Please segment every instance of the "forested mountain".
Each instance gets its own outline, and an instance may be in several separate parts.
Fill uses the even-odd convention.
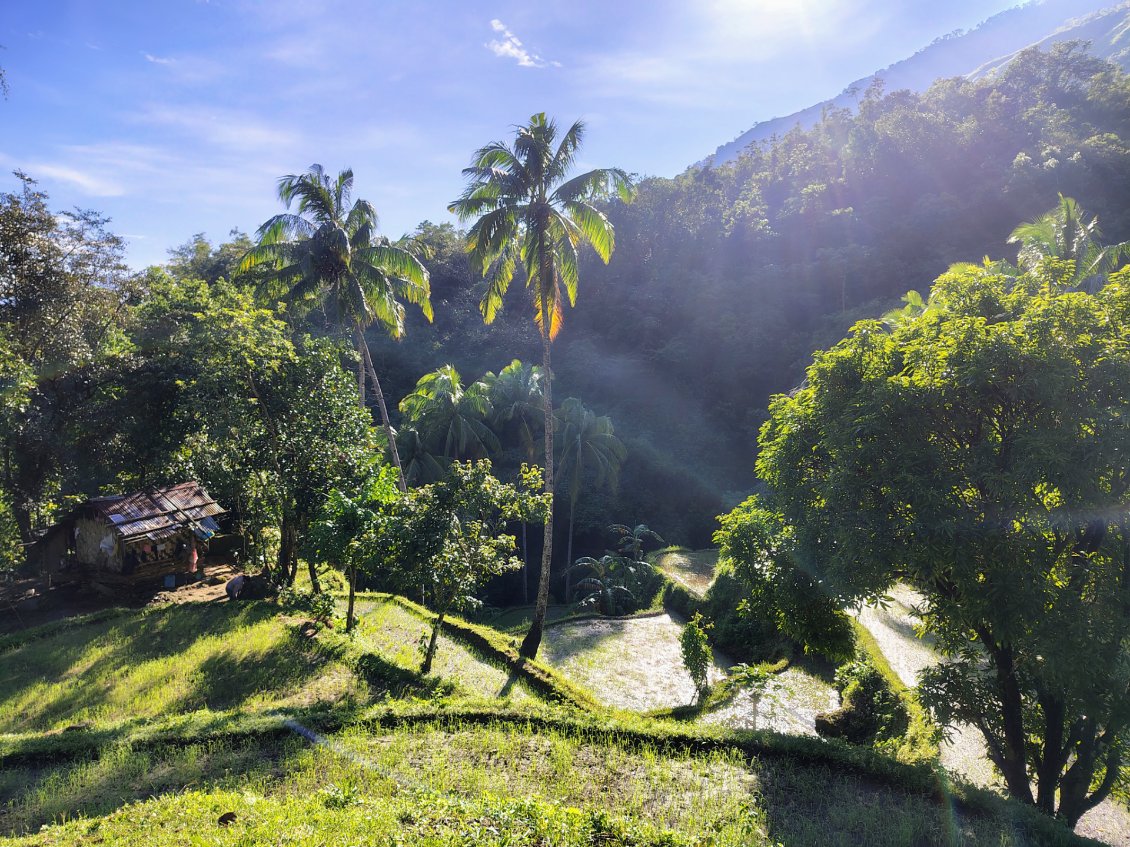
[[[695,167],[673,179],[644,179],[635,203],[607,209],[616,227],[616,253],[609,267],[593,260],[582,269],[582,292],[555,349],[556,397],[577,396],[598,413],[610,415],[629,451],[617,501],[599,494],[578,510],[578,525],[595,546],[606,520],[645,520],[672,541],[699,545],[708,540],[716,514],[754,486],[754,441],[771,394],[791,390],[799,381],[814,349],[827,346],[857,319],[882,313],[910,288],[924,291],[951,262],[1007,255],[1006,239],[1013,227],[1054,207],[1061,192],[1098,215],[1110,242],[1130,237],[1130,146],[1130,80],[1117,66],[1087,55],[1079,45],[1058,45],[1051,51],[1026,50],[997,74],[976,80],[939,80],[924,93],[868,91],[856,112],[832,108],[811,130],[796,129],[722,167]],[[524,308],[511,304],[491,327],[484,327],[476,307],[483,285],[473,279],[454,229],[423,224],[418,234],[436,249],[430,265],[437,323],[410,327],[404,342],[371,338],[392,397],[405,396],[419,375],[449,361],[470,378],[502,368],[513,357],[537,361],[537,339]]]
[[[826,109],[855,108],[868,88],[879,81],[888,92],[904,89],[923,91],[937,79],[956,76],[977,77],[1003,67],[1025,48],[1038,45],[1047,50],[1054,44],[1074,40],[1090,42],[1092,54],[1117,61],[1127,68],[1127,28],[1130,21],[1130,3],[1107,0],[1041,0],[999,13],[971,30],[954,32],[943,36],[908,58],[851,83],[839,95],[792,114],[760,122],[730,142],[719,147],[707,160],[717,166],[732,161],[751,144],[783,135],[798,125],[808,129],[817,123]]]

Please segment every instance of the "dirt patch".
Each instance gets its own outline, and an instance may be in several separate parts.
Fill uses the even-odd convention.
[[[143,606],[215,601],[225,598],[224,584],[239,571],[228,562],[206,564],[202,580],[174,589],[166,590],[154,585],[131,587],[122,593],[104,594],[78,583],[52,584],[42,578],[26,579],[6,584],[0,592],[0,634],[6,634],[68,618],[116,607],[139,608]]]

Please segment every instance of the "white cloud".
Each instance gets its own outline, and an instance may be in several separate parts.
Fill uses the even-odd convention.
[[[73,185],[89,196],[102,197],[120,196],[126,193],[126,189],[120,182],[108,175],[100,175],[62,164],[36,163],[28,166],[29,172],[34,176],[39,176]]]
[[[503,37],[492,40],[485,45],[495,56],[502,58],[511,58],[516,60],[519,66],[536,68],[552,66],[557,67],[561,66],[560,62],[544,59],[539,55],[530,53],[523,45],[520,39],[501,21],[497,19],[492,19],[491,26],[494,31]]]
[[[253,152],[286,150],[294,148],[301,140],[293,131],[259,120],[240,110],[188,105],[170,105],[152,105],[136,117],[140,122],[181,131],[196,142],[241,152]]]
[[[155,55],[148,53],[143,53],[144,57],[148,62],[160,65],[170,65],[175,64],[175,60],[171,58],[155,56]]]

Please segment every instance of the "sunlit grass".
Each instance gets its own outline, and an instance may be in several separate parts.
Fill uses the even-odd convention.
[[[715,549],[692,551],[681,548],[668,548],[656,552],[650,556],[656,568],[674,582],[698,597],[704,597],[714,580],[714,575],[719,552]]]
[[[405,669],[418,670],[422,657],[421,643],[431,632],[428,624],[399,605],[388,601],[362,599],[357,603],[361,618],[358,641],[359,647],[377,652],[386,659]],[[433,663],[433,675],[453,684],[461,691],[491,699],[499,698],[521,701],[534,697],[526,683],[496,662],[491,661],[460,641],[441,633]]]
[[[777,759],[751,759],[732,748],[694,755],[664,752],[660,746],[616,743],[577,733],[457,724],[441,727],[424,723],[377,734],[354,729],[333,739],[332,746],[312,746],[296,737],[264,743],[214,743],[152,753],[125,750],[109,751],[99,759],[39,770],[13,770],[0,779],[1,827],[9,833],[36,832],[14,843],[31,845],[112,844],[482,844],[497,845],[687,844],[718,845],[931,844],[1011,845],[1004,822],[991,817],[955,819],[943,803],[868,783],[866,779],[818,766]],[[228,827],[217,822],[228,811],[236,817]],[[36,831],[50,822],[65,824]]]
[[[301,639],[278,618],[275,607],[259,604],[210,604],[175,606],[71,629],[0,654],[0,732],[47,730],[87,722],[101,723],[205,709],[260,708],[366,697],[366,689],[333,652]]]

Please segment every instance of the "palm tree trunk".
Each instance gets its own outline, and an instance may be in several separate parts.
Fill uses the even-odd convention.
[[[552,397],[552,378],[550,348],[550,317],[547,296],[543,293],[541,298],[543,357],[543,368],[545,377],[544,400],[545,425],[544,430],[545,461],[544,492],[549,495],[550,504],[544,527],[542,556],[537,595],[531,626],[520,647],[520,655],[527,658],[535,658],[541,643],[547,610],[553,546],[553,515],[554,467],[553,437],[554,423]]]
[[[359,356],[358,358],[357,377],[360,406],[364,409],[366,405],[365,365],[364,358],[358,349]]]
[[[362,329],[359,325],[356,330],[357,344],[359,354],[372,382],[382,421],[388,440],[390,453],[397,471],[399,484],[401,492],[407,492],[406,478],[404,473],[382,390],[373,364],[368,346]],[[362,400],[364,391],[362,387]]]

